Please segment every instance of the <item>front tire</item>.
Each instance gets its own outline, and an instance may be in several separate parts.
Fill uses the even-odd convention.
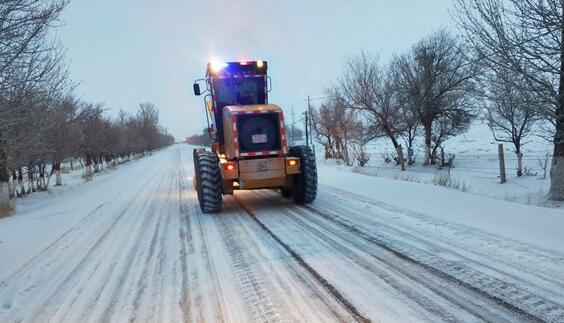
[[[296,146],[294,147],[290,147],[289,151],[289,155],[293,157],[298,157],[300,161],[301,173],[294,175],[294,187],[292,190],[292,196],[296,204],[305,204],[313,202],[316,198],[317,192],[318,181],[316,163],[313,152],[309,146]]]
[[[203,213],[217,213],[221,211],[222,205],[222,192],[221,175],[219,167],[219,161],[216,155],[212,152],[196,149],[194,149],[195,186],[197,193],[200,207]]]

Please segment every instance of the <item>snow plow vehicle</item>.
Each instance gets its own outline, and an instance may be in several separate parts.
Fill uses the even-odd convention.
[[[313,202],[317,193],[317,169],[313,152],[309,146],[288,147],[283,112],[279,106],[267,103],[270,90],[270,78],[267,74],[267,62],[261,60],[223,63],[208,63],[205,78],[194,81],[193,89],[196,96],[204,95],[204,101],[208,123],[208,131],[212,139],[211,151],[196,147],[193,152],[195,174],[193,178],[193,184],[197,194],[201,210],[205,213],[216,213],[221,211],[223,195],[233,194],[234,190],[274,189],[280,190],[282,196],[293,199],[295,203],[301,204]],[[205,86],[204,90],[199,86],[202,82]]]

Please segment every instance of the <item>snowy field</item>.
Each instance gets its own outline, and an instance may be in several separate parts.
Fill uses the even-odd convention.
[[[466,192],[412,181],[399,181],[387,176],[365,176],[320,163],[320,186],[317,200],[309,206],[297,206],[274,191],[237,192],[235,197],[224,197],[224,213],[212,215],[200,212],[192,185],[192,146],[179,144],[95,177],[91,182],[70,181],[71,185],[53,193],[36,193],[18,201],[16,214],[0,220],[0,322],[154,321],[159,322],[202,321],[216,322],[289,321],[379,321],[384,322],[437,321],[564,321],[564,212],[560,209],[513,203],[487,193],[475,191]],[[423,172],[412,172],[423,179]]]
[[[454,166],[450,171],[451,189],[465,192],[523,204],[551,207],[563,207],[564,203],[555,203],[547,200],[547,195],[550,185],[549,173],[550,161],[545,179],[543,165],[547,154],[552,155],[552,144],[544,139],[532,136],[526,139],[526,143],[523,147],[523,164],[525,172],[525,176],[517,177],[517,161],[513,145],[509,143],[503,143],[506,167],[507,183],[500,185],[499,171],[498,142],[494,141],[492,134],[483,120],[476,120],[470,128],[468,132],[448,140],[445,145],[445,153],[455,154]],[[368,149],[371,159],[366,167],[357,167],[351,168],[337,165],[332,161],[319,161],[326,166],[333,166],[340,171],[351,171],[376,177],[427,184],[436,184],[442,176],[448,176],[449,171],[445,169],[440,170],[433,166],[427,167],[421,166],[423,155],[422,142],[416,142],[415,157],[416,163],[403,172],[393,162],[388,164],[384,162],[383,156],[392,155],[393,148],[387,140],[382,139],[369,144]],[[317,151],[321,158],[322,152],[318,146]]]

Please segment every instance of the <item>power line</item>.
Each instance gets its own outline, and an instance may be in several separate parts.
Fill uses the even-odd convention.
[[[306,118],[304,117],[301,118],[297,120],[292,122],[293,123],[286,124],[287,128],[289,126],[291,126],[295,124],[304,120]]]

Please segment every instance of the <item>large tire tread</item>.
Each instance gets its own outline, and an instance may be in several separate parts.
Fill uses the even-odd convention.
[[[194,149],[194,163],[198,197],[200,207],[203,213],[217,213],[221,211],[222,205],[222,189],[221,174],[219,168],[219,162],[216,155],[212,152],[199,150]]]
[[[316,198],[317,192],[318,181],[316,163],[313,153],[310,147],[306,146],[289,147],[289,155],[293,157],[297,157],[300,159],[301,173],[294,176],[294,187],[292,190],[292,196],[296,204],[305,204],[313,202]]]

